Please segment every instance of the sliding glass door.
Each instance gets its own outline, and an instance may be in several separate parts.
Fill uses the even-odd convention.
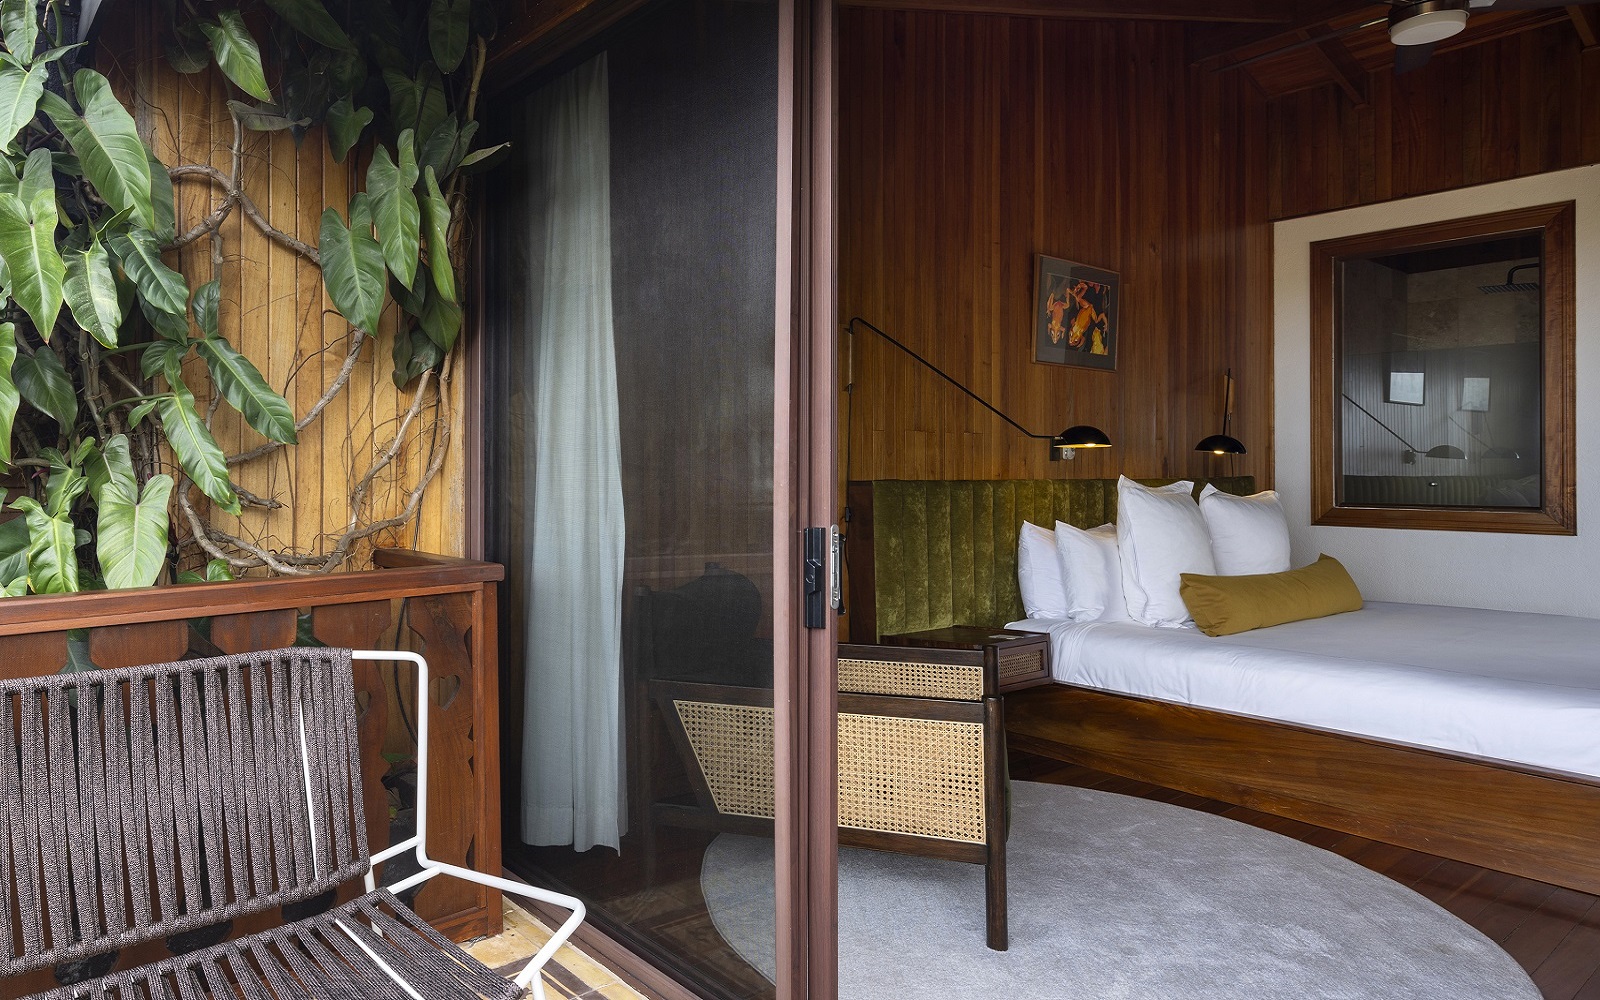
[[[665,0],[633,14],[525,92],[494,97],[495,126],[514,151],[483,191],[483,423],[485,556],[508,567],[501,618],[504,851],[508,868],[585,897],[597,924],[704,997],[791,997],[830,991],[833,941],[811,942],[812,909],[831,927],[832,894],[808,888],[831,880],[831,811],[824,845],[811,843],[812,799],[831,801],[831,735],[812,740],[808,727],[832,722],[794,703],[826,664],[831,628],[811,636],[797,616],[800,527],[828,521],[825,507],[808,519],[808,497],[832,494],[810,471],[831,468],[831,288],[812,289],[815,217],[811,173],[811,24],[798,25],[794,5],[758,0]]]

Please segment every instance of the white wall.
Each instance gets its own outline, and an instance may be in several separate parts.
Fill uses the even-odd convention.
[[[1572,614],[1600,618],[1600,166],[1591,166],[1280,222],[1274,228],[1276,485],[1289,516],[1296,566],[1311,561],[1322,551],[1343,561],[1367,599]],[[1561,536],[1320,526],[1310,525],[1310,243],[1322,240],[1569,200],[1576,201],[1576,290],[1577,536]]]

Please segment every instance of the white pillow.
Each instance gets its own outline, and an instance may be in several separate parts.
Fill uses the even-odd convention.
[[[1211,550],[1218,575],[1230,576],[1287,572],[1291,567],[1290,540],[1285,514],[1276,492],[1271,490],[1244,497],[1236,496],[1223,492],[1208,484],[1200,496],[1199,507],[1210,535]]]
[[[1108,523],[1087,531],[1058,521],[1055,528],[1056,545],[1060,556],[1064,578],[1067,615],[1073,621],[1127,621],[1128,617],[1122,582],[1116,525]]]
[[[1129,618],[1148,625],[1175,627],[1193,620],[1179,592],[1181,573],[1216,574],[1206,522],[1191,495],[1193,483],[1186,481],[1159,488],[1145,487],[1119,476],[1117,525],[1121,573]]]
[[[1057,550],[1054,532],[1025,521],[1021,524],[1017,562],[1019,586],[1026,616],[1030,618],[1067,618],[1067,608],[1061,562]]]

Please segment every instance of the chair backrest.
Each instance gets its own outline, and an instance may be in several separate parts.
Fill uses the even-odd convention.
[[[0,682],[0,870],[10,902],[0,903],[0,977],[185,931],[318,894],[366,871],[368,864],[357,741],[357,717],[349,649],[299,648]]]

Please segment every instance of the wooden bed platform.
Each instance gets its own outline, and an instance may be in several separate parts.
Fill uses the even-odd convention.
[[[1273,721],[1060,684],[1007,694],[1006,719],[1010,747],[1453,859],[1600,895],[1600,782],[1579,776]]]
[[[1600,779],[1070,685],[1052,684],[1006,695],[1005,718],[1010,747],[1463,862],[1600,895]],[[1022,519],[1049,525],[1046,515],[1087,529],[1112,518],[1115,481],[1072,481],[1073,496],[1024,503],[1012,497],[1037,497],[1042,489],[1060,490],[1060,483],[851,483],[850,496],[857,529],[848,537],[853,641],[874,642],[882,632],[971,624],[995,627],[1023,617],[1015,592],[1015,541]],[[940,557],[942,549],[959,550],[963,533],[978,538],[974,556]]]

